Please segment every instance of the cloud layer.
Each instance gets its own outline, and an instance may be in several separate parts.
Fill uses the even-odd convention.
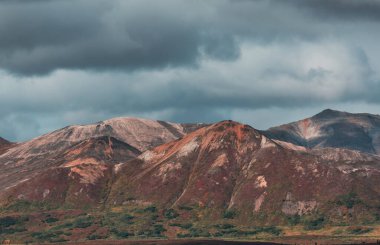
[[[178,121],[215,121],[227,118],[244,121],[258,127],[265,128],[284,121],[273,118],[273,113],[280,115],[295,115],[288,120],[316,112],[325,107],[345,108],[378,113],[380,98],[380,50],[378,46],[380,39],[380,4],[376,1],[337,0],[285,1],[255,0],[163,1],[115,1],[86,0],[68,1],[32,1],[1,1],[0,7],[0,135],[15,140],[23,140],[68,124],[92,122],[114,116],[131,115]]]

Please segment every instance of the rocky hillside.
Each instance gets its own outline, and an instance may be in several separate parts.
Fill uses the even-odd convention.
[[[326,147],[343,148],[361,151],[367,153],[380,154],[380,116],[365,113],[355,114],[344,112],[336,111],[328,109],[310,118],[272,128],[264,132],[270,138],[293,143],[293,144],[310,148],[322,148]]]
[[[0,156],[0,229],[0,237],[20,242],[31,241],[36,243],[101,239],[124,239],[128,237],[135,239],[156,237],[163,238],[205,237],[248,238],[278,236],[283,232],[292,237],[295,225],[302,236],[325,226],[330,228],[329,234],[345,234],[349,236],[356,232],[370,233],[374,228],[366,225],[380,223],[380,159],[378,155],[345,148],[323,147],[310,148],[276,139],[271,139],[252,127],[231,121],[224,121],[210,125],[182,125],[136,119],[117,119],[93,125],[68,127],[25,143],[18,144]],[[342,225],[355,225],[355,227],[342,230]],[[159,142],[167,142],[153,148]]]
[[[198,130],[186,136],[182,139],[165,144],[145,152],[137,159],[123,164],[118,173],[107,201],[110,205],[122,205],[130,201],[151,204],[166,208],[189,206],[208,210],[208,219],[220,218],[224,212],[236,212],[241,222],[269,222],[278,223],[287,216],[300,215],[310,215],[314,213],[328,213],[332,217],[346,214],[348,208],[339,203],[339,198],[352,194],[364,204],[357,208],[358,214],[351,210],[353,219],[364,213],[374,219],[370,213],[380,205],[380,162],[378,157],[351,151],[329,148],[322,152],[299,149],[273,141],[251,127],[230,121],[224,121]],[[256,219],[258,216],[267,218]]]
[[[5,138],[0,137],[0,155],[1,155],[14,145],[14,144],[4,139]]]
[[[188,132],[202,126],[201,124],[178,124],[160,121],[132,118],[117,118],[89,125],[77,126],[70,126],[39,137],[26,142],[20,143],[0,156],[0,191],[30,180],[38,182],[38,178],[34,177],[51,169],[59,167],[60,172],[68,166],[71,167],[80,164],[87,164],[88,171],[92,171],[92,167],[97,168],[99,161],[103,164],[108,165],[115,165],[136,157],[142,152],[153,147],[179,138],[183,136]]]

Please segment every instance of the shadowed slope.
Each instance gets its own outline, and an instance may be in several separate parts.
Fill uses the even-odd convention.
[[[0,138],[0,155],[1,155],[7,151],[9,149],[14,146],[15,146],[15,144],[8,141],[1,137]]]
[[[344,148],[361,151],[367,153],[380,154],[380,116],[362,113],[358,114],[354,114],[345,112],[341,112],[328,109],[310,118],[272,128],[264,132],[270,138],[288,142],[298,145],[313,148],[321,148],[325,147]]]

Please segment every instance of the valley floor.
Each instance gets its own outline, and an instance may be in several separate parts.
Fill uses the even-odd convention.
[[[101,210],[63,209],[56,209],[45,206],[36,206],[36,204],[18,203],[19,204],[8,209],[0,210],[0,244],[17,244],[30,243],[34,244],[47,243],[74,244],[109,244],[146,245],[155,244],[159,245],[174,244],[182,245],[189,244],[304,244],[312,245],[318,244],[380,244],[380,222],[355,224],[351,223],[335,225],[324,222],[317,222],[308,223],[302,220],[293,225],[275,226],[267,226],[252,223],[246,224],[230,215],[225,215],[217,219],[198,219],[203,215],[207,215],[206,210],[195,207],[182,206],[176,209],[161,210],[153,206],[143,206],[133,203],[128,205]]]

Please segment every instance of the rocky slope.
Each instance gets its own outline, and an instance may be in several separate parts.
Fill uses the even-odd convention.
[[[22,242],[31,241],[35,243],[100,239],[138,239],[150,237],[203,237],[254,238],[260,235],[280,236],[283,227],[298,226],[289,230],[290,237],[296,228],[302,236],[325,225],[332,236],[341,229],[342,225],[366,225],[358,230],[370,233],[366,224],[377,224],[380,220],[380,156],[350,149],[328,147],[311,149],[288,142],[271,139],[252,127],[231,121],[224,121],[194,130],[200,125],[186,127],[162,122],[149,122],[149,128],[142,131],[135,126],[133,132],[117,131],[116,123],[69,127],[35,139],[33,144],[26,142],[15,146],[0,157],[0,184],[3,188],[0,192],[0,237]],[[149,146],[169,139],[173,140],[142,152],[144,143]],[[345,234],[352,236],[351,230],[347,228]],[[150,137],[153,143],[147,144]],[[116,132],[122,136],[116,137]]]
[[[182,139],[159,146],[124,164],[119,170],[107,201],[109,205],[126,205],[130,200],[134,202],[157,205],[166,208],[174,208],[184,205],[208,210],[208,219],[215,219],[228,210],[236,210],[242,222],[259,222],[259,215],[262,222],[280,222],[278,219],[294,215],[309,215],[317,212],[328,213],[332,217],[346,214],[347,208],[339,204],[339,197],[355,193],[355,198],[366,204],[356,208],[352,218],[364,213],[374,218],[363,210],[379,207],[380,203],[380,162],[378,157],[348,150],[326,149],[324,153],[291,147],[287,144],[281,144],[270,139],[251,127],[230,121],[225,121],[198,130],[189,134]]]
[[[7,151],[9,149],[14,146],[14,144],[8,141],[1,137],[0,138],[0,155],[1,155]]]
[[[183,136],[188,132],[202,126],[198,124],[179,124],[135,118],[116,118],[95,124],[80,126],[70,126],[53,132],[23,143],[18,144],[0,156],[0,195],[8,195],[16,187],[22,188],[22,192],[16,196],[44,200],[50,198],[55,199],[55,192],[61,196],[57,202],[67,199],[67,196],[77,192],[71,188],[80,190],[84,186],[79,183],[88,185],[96,192],[96,183],[108,180],[114,166],[138,156],[141,152],[163,143],[169,142]],[[63,192],[70,187],[70,193]],[[97,197],[92,199],[98,201],[102,198]]]
[[[0,202],[4,205],[10,200],[14,201],[21,200],[36,201],[40,202],[46,201],[58,206],[65,204],[77,206],[90,205],[97,206],[103,199],[113,175],[114,166],[129,159],[132,159],[140,154],[140,151],[126,143],[109,136],[104,136],[84,140],[70,147],[57,157],[55,161],[50,162],[50,165],[45,165],[42,169],[39,162],[30,162],[27,167],[23,165],[19,166],[9,165],[2,166],[6,174],[0,181],[0,185],[7,186],[0,194]]]
[[[356,150],[367,153],[380,154],[380,116],[365,113],[355,114],[344,112],[336,111],[328,109],[312,117],[300,121],[271,128],[263,133],[271,138],[292,143],[296,145],[312,148],[322,148],[326,147],[341,148]]]

